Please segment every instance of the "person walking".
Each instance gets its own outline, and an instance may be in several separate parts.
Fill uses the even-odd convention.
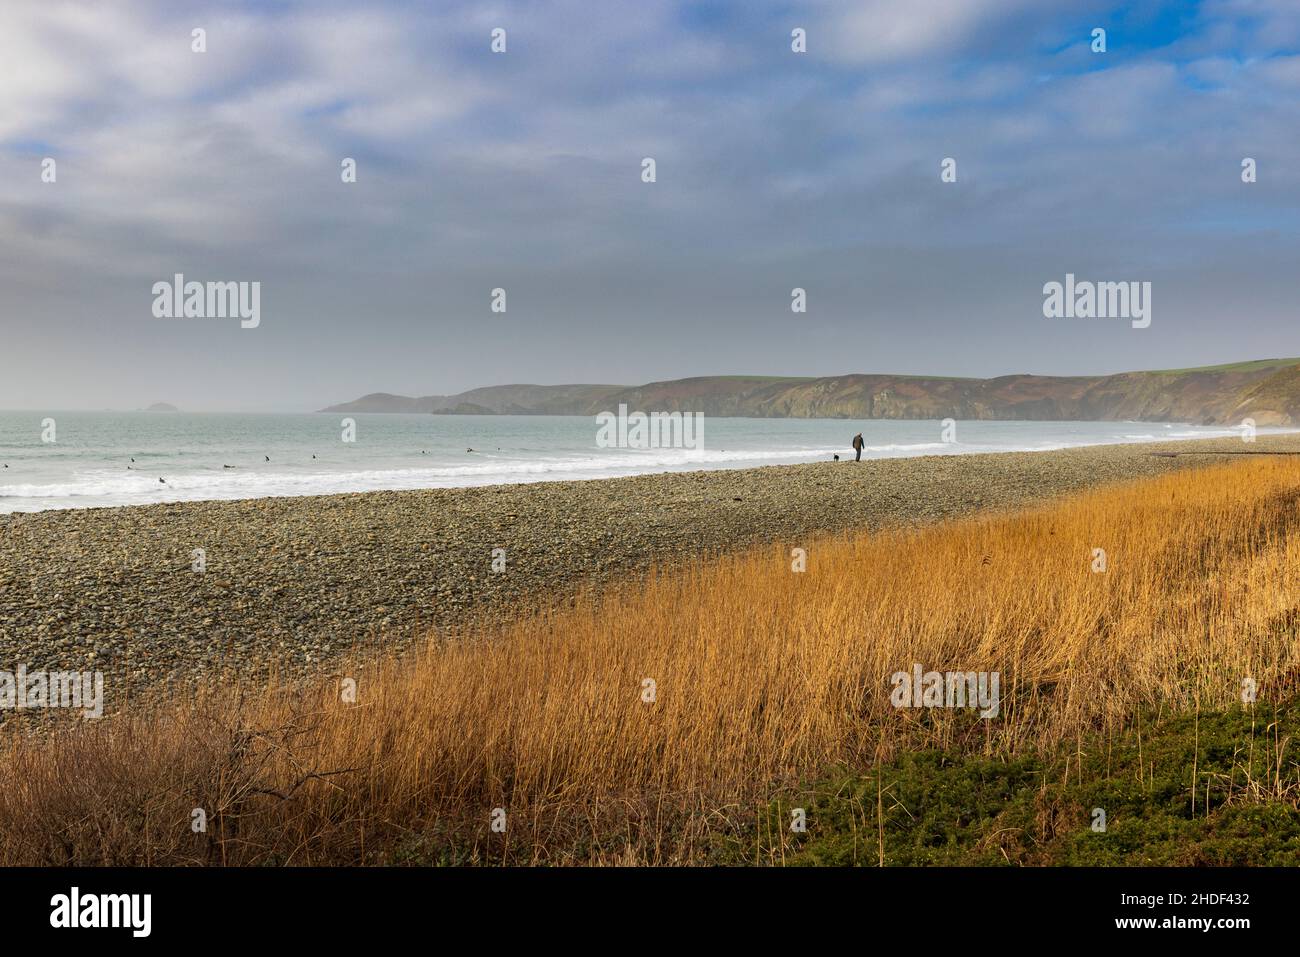
[[[861,433],[857,433],[852,440],[852,446],[856,454],[855,461],[860,461],[861,457],[861,454],[865,444]]]

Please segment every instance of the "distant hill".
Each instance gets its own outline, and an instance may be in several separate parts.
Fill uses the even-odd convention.
[[[603,397],[626,391],[627,387],[616,385],[568,385],[550,386],[528,385],[503,385],[475,389],[455,395],[433,395],[415,398],[385,393],[373,393],[347,403],[332,406],[320,411],[329,412],[405,412],[463,414],[584,414],[587,407],[600,404]]]
[[[178,408],[168,403],[160,402],[152,404],[141,411],[152,412],[168,412],[173,413],[181,411]]]
[[[1237,424],[1249,416],[1260,426],[1300,424],[1300,358],[1262,360],[1209,367],[1072,377],[1013,375],[987,379],[861,374],[814,378],[730,376],[700,377],[629,386],[607,385],[507,385],[479,388],[455,395],[434,395],[414,398],[377,392],[321,411],[328,412],[407,412],[453,414],[545,414],[594,415],[626,403],[630,411],[699,411],[711,416],[884,419],[1122,420],[1177,421],[1206,424]]]

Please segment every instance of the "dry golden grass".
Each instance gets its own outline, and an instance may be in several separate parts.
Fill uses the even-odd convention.
[[[133,707],[129,715],[38,737],[15,732],[0,740],[0,864],[338,863],[416,861],[668,861],[688,859],[717,831],[776,787],[834,764],[866,765],[902,747],[931,743],[999,754],[1052,745],[1086,731],[1117,727],[1142,710],[1237,707],[1244,676],[1257,680],[1261,702],[1293,690],[1300,660],[1295,624],[1300,600],[1300,478],[1291,459],[1266,457],[1096,491],[1034,511],[831,541],[796,542],[649,579],[522,620],[505,630],[440,639],[415,653],[345,670],[309,686],[260,688],[241,695],[215,688],[190,700]],[[989,722],[960,711],[893,709],[889,676],[917,662],[927,669],[1001,672],[1002,712]],[[339,701],[339,675],[357,676],[357,703]],[[504,835],[489,830],[490,813],[499,806],[509,814]],[[791,571],[793,547],[807,548],[807,572]],[[1093,548],[1106,550],[1108,569],[1092,572]],[[190,829],[195,807],[207,813],[206,833]],[[643,701],[645,678],[654,680],[654,701]]]

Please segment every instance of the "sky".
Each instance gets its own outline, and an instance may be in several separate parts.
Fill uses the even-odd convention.
[[[198,2],[7,0],[0,6],[0,409],[133,409],[161,400],[188,410],[307,411],[376,391],[425,396],[502,383],[638,383],[699,375],[835,375],[857,372],[974,376],[1105,373],[1299,355],[1300,5],[1291,0],[1095,3],[984,0],[484,2]],[[1151,323],[1044,316],[1044,284],[1079,280],[1151,282]],[[188,281],[261,283],[257,328],[231,318],[156,318],[154,285],[179,273]],[[792,289],[806,289],[807,312],[792,312]],[[1242,182],[1242,159],[1255,160],[1256,182]],[[505,312],[493,312],[493,289],[505,289]],[[343,160],[355,160],[356,182],[344,182]],[[955,159],[955,182],[940,177],[946,158]],[[644,182],[643,159],[655,160],[655,182]]]

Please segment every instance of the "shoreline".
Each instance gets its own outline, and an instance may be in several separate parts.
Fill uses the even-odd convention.
[[[577,453],[573,433],[551,435],[541,445],[554,441],[553,455],[538,455],[542,449],[526,447],[518,455],[494,445],[510,441],[477,434],[442,438],[431,454],[421,446],[430,436],[379,434],[364,461],[333,451],[318,460],[319,444],[307,443],[299,425],[286,426],[280,441],[256,450],[240,445],[207,447],[162,455],[129,430],[114,439],[124,451],[119,456],[73,455],[60,470],[49,470],[36,459],[9,459],[0,484],[0,516],[52,511],[209,502],[228,502],[380,492],[470,488],[545,482],[597,481],[674,472],[724,471],[830,462],[836,453],[845,461],[854,454],[826,434],[765,434],[756,446],[754,435],[728,434],[703,451],[671,448],[642,452]],[[1033,454],[1099,446],[1237,439],[1238,431],[1185,424],[1129,422],[1045,422],[1039,434],[1023,435],[1000,432],[1001,427],[1019,428],[1024,422],[976,421],[961,444],[949,445],[914,431],[914,423],[886,420],[867,442],[863,460],[1014,453]],[[1267,430],[1260,437],[1296,433],[1300,430]],[[179,448],[185,448],[186,436],[174,436]],[[774,426],[791,420],[764,420]],[[86,430],[85,421],[68,426]]]
[[[456,488],[57,510],[0,516],[0,669],[103,670],[108,711],[125,695],[168,680],[235,670],[243,676],[275,664],[312,672],[342,653],[400,647],[429,632],[487,622],[569,596],[580,588],[627,582],[657,566],[680,565],[768,542],[797,548],[823,536],[1023,508],[1090,487],[1223,462],[1243,451],[1300,452],[1300,435],[1262,436],[1248,447],[1239,438],[1086,446],[1051,451],[945,455],[651,474],[632,477]],[[493,572],[494,549],[505,549],[505,571]],[[194,550],[203,548],[206,571],[193,571]]]

